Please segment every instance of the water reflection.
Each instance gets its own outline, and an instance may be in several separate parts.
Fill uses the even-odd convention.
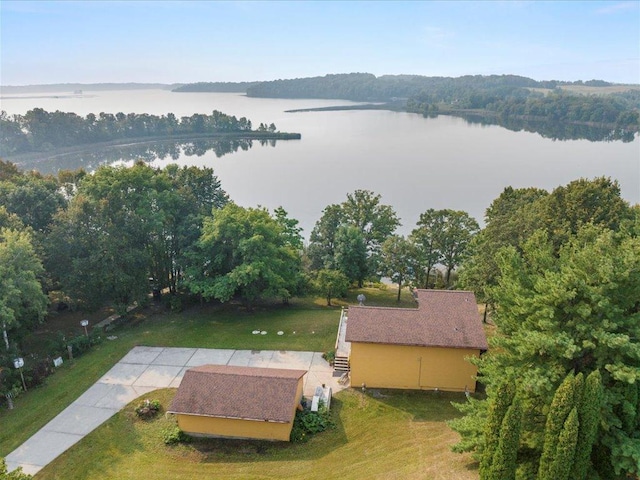
[[[549,120],[527,120],[519,118],[509,117],[490,117],[468,114],[456,114],[471,124],[492,125],[497,125],[512,131],[518,132],[523,131],[540,134],[543,138],[555,140],[576,140],[585,139],[594,142],[609,142],[619,140],[625,143],[632,142],[636,136],[634,132],[621,129],[614,129],[589,125],[573,124]]]
[[[193,139],[180,141],[168,140],[95,148],[78,152],[58,154],[51,156],[40,156],[16,162],[21,169],[28,170],[37,170],[42,173],[50,173],[54,174],[61,170],[72,170],[83,168],[88,171],[92,171],[102,165],[107,165],[119,162],[127,163],[140,160],[151,163],[157,160],[172,160],[177,161],[182,157],[196,156],[200,157],[211,151],[219,158],[227,154],[236,152],[240,150],[247,151],[257,142],[260,146],[268,146],[275,147],[277,140],[272,140],[261,139],[257,140],[247,139]]]

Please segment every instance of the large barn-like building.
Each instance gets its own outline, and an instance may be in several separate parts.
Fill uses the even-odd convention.
[[[477,367],[468,361],[469,357],[477,357],[488,348],[474,293],[466,291],[417,290],[418,309],[357,306],[349,307],[345,338],[350,344],[349,362],[352,387],[396,388],[403,389],[436,389],[448,391],[462,391],[475,392]]]

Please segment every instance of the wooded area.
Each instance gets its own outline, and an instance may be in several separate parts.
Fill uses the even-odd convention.
[[[395,234],[400,221],[393,208],[374,192],[361,189],[347,195],[343,202],[325,207],[305,246],[298,223],[283,209],[246,208],[233,204],[211,168],[168,166],[160,170],[140,162],[130,167],[102,167],[92,174],[82,171],[62,171],[55,177],[20,171],[11,163],[0,161],[0,318],[4,343],[1,354],[3,390],[14,388],[19,381],[11,364],[14,357],[34,353],[22,351],[22,339],[46,318],[50,304],[88,311],[108,304],[123,312],[131,303],[149,303],[151,292],[161,293],[168,308],[179,310],[190,301],[240,302],[250,311],[259,301],[285,302],[314,290],[330,302],[350,285],[379,281],[381,276],[391,277],[401,287],[470,289],[485,303],[495,330],[489,350],[479,361],[480,380],[487,390],[487,399],[471,399],[458,407],[467,415],[450,425],[463,436],[456,449],[475,452],[481,463],[481,478],[626,478],[638,474],[640,459],[640,412],[639,403],[640,367],[640,206],[622,200],[618,183],[607,178],[581,179],[552,190],[507,188],[487,209],[484,229],[464,211],[425,209],[408,237]],[[604,393],[591,412],[581,399],[588,383],[593,392],[602,386]],[[548,463],[550,445],[562,446],[564,465]],[[556,398],[566,382],[573,384],[572,396],[558,408]]]
[[[271,134],[276,138],[276,125],[262,123],[254,132],[251,120],[244,117],[238,118],[214,110],[211,115],[195,114],[178,118],[172,112],[162,116],[119,112],[115,114],[101,112],[98,116],[92,113],[84,117],[72,113],[56,111],[49,112],[36,107],[23,115],[7,115],[5,111],[0,112],[0,156],[9,156],[31,152],[46,152],[65,147],[94,144],[122,140],[193,135],[197,136],[205,134],[235,134],[240,136],[254,133]]]
[[[604,93],[604,89],[612,84],[601,80],[592,80],[584,82],[540,81],[516,75],[470,75],[459,77],[430,77],[414,75],[385,75],[377,77],[367,73],[352,73],[262,82],[242,83],[250,97],[342,99],[363,102],[385,102],[391,110],[402,109],[427,116],[450,114],[464,116],[472,114],[486,122],[514,128],[540,132],[551,138],[587,138],[594,141],[631,140],[640,127],[640,90],[631,86],[619,92]],[[228,91],[230,85],[205,82],[183,86],[173,91]],[[586,86],[594,90],[603,89],[603,94],[580,94],[576,88]],[[566,125],[579,125],[589,128],[566,130]],[[600,127],[607,131],[591,132],[592,127]]]

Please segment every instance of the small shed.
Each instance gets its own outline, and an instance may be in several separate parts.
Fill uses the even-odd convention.
[[[488,348],[474,293],[466,291],[417,290],[418,308],[395,308],[351,306],[348,313],[348,320],[345,337],[347,342],[351,342],[350,358],[351,382],[352,387],[366,386],[380,388],[425,389],[475,392],[477,367],[468,361],[470,357],[477,357]]]
[[[179,428],[189,435],[231,438],[289,441],[296,410],[300,403],[303,392],[303,377],[307,372],[302,370],[278,369],[217,365],[205,365],[187,370],[180,385],[168,412],[176,415]]]

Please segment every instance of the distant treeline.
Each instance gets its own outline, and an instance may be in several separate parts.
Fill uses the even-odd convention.
[[[245,93],[247,89],[257,84],[259,82],[197,82],[199,83],[186,84],[173,89],[172,92],[230,92]]]
[[[343,99],[355,101],[376,101],[385,102],[397,98],[408,98],[422,92],[428,92],[442,98],[454,98],[466,92],[488,89],[499,89],[510,91],[516,88],[554,88],[558,82],[537,82],[529,78],[512,75],[466,76],[456,78],[446,77],[430,77],[414,75],[387,75],[378,77],[367,73],[352,73],[286,80],[279,80],[258,83],[247,90],[247,95],[253,97],[304,98],[314,98]]]
[[[0,112],[0,156],[9,156],[31,152],[44,152],[67,147],[131,139],[142,139],[152,137],[163,137],[211,134],[245,134],[253,132],[252,122],[244,117],[239,119],[214,110],[211,115],[199,114],[178,118],[172,113],[160,116],[147,114],[121,113],[112,114],[103,112],[98,115],[92,113],[84,117],[71,113],[57,111],[49,112],[37,107],[23,115],[8,116],[4,111]],[[268,125],[261,123],[257,131],[267,133],[276,133],[276,126],[272,123]]]
[[[130,83],[66,83],[38,85],[22,85],[18,86],[4,85],[0,86],[0,94],[10,94],[39,93],[53,93],[66,92],[70,93],[80,91],[86,92],[91,91],[131,90],[141,90],[152,89],[171,90],[181,85],[179,84],[143,83],[128,82]]]
[[[476,115],[487,115],[493,118],[494,123],[502,124],[507,118],[534,121],[581,124],[622,130],[627,133],[639,131],[640,90],[631,90],[603,95],[586,95],[571,91],[566,87],[612,87],[611,83],[601,80],[566,82],[554,80],[548,81],[537,81],[530,78],[514,75],[471,75],[454,78],[450,77],[430,77],[414,75],[387,75],[378,77],[367,73],[351,73],[253,83],[247,83],[246,92],[249,97],[344,99],[353,101],[393,103],[388,107],[397,111],[399,103],[404,102],[406,111],[428,115],[443,113],[461,115],[472,113]],[[203,83],[181,87],[181,91],[220,91],[222,87],[231,88],[229,84]]]
[[[352,73],[348,74],[331,74],[323,76],[258,82],[203,82],[183,85],[172,90],[186,92],[213,92],[242,91],[253,97],[290,98],[313,98],[342,99],[356,101],[376,101],[385,102],[400,98],[406,98],[426,92],[435,95],[443,101],[451,101],[471,91],[484,90],[506,93],[519,88],[537,88],[552,89],[562,86],[574,85],[579,86],[604,87],[613,85],[602,80],[567,82],[554,80],[548,81],[537,81],[530,78],[514,75],[503,75],[448,77],[431,77],[416,75],[386,75],[378,77],[368,73]]]
[[[598,126],[605,125],[617,130],[638,131],[639,115],[636,107],[634,107],[633,94],[627,97],[622,94],[596,95],[577,95],[558,90],[545,94],[520,88],[496,88],[479,91],[471,91],[457,97],[445,99],[436,94],[423,92],[410,98],[407,102],[407,111],[429,115],[440,112],[443,107],[442,103],[448,101],[443,112],[456,113],[456,110],[473,110],[493,112],[504,120],[516,118],[527,121],[539,121],[581,124],[589,126]]]

